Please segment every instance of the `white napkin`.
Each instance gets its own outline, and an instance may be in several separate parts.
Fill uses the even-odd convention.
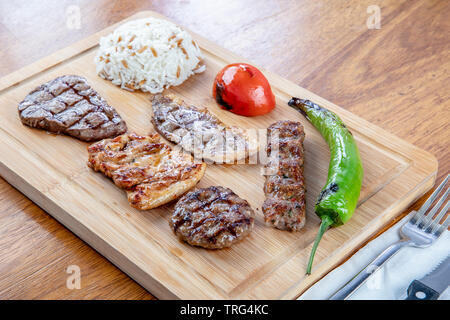
[[[405,247],[392,257],[363,284],[349,299],[370,300],[393,300],[406,298],[406,291],[409,285],[413,280],[422,278],[433,269],[450,254],[450,232],[446,230],[437,241],[430,247],[421,249],[422,248]],[[399,230],[404,223],[409,220],[413,213],[412,212],[388,230],[362,248],[343,264],[332,271],[310,288],[297,299],[302,300],[323,300],[327,299],[350,280],[379,254],[391,244],[400,239]],[[438,298],[441,300],[450,300],[450,287]]]

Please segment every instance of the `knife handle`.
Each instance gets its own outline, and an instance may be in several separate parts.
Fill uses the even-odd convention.
[[[417,280],[414,280],[409,286],[407,290],[407,292],[408,296],[407,296],[406,300],[437,300],[440,294],[434,290]]]

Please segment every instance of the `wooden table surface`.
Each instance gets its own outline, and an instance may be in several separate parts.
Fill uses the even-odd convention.
[[[0,1],[0,76],[5,75],[125,18],[140,10],[150,9],[168,16],[176,22],[261,66],[282,76],[418,146],[434,154],[439,159],[438,183],[450,172],[450,18],[450,2],[441,0],[339,0],[334,1],[316,0],[234,0],[198,1],[190,0],[130,1],[93,0],[36,1]],[[20,193],[0,178],[0,299],[154,299],[153,296]],[[68,277],[67,268],[72,265],[80,266],[81,273],[81,289],[67,289],[66,282]],[[367,8],[377,4],[381,13],[380,29],[369,29],[366,22],[375,13]],[[428,194],[414,204],[410,209],[419,208]],[[80,10],[80,26],[74,19]]]

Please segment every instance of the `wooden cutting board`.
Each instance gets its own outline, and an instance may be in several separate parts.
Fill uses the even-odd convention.
[[[10,183],[134,279],[159,298],[206,299],[293,299],[343,260],[378,230],[434,185],[438,162],[433,156],[283,78],[262,69],[272,86],[277,102],[276,109],[268,115],[250,118],[242,117],[220,109],[211,96],[212,82],[216,73],[226,64],[245,60],[197,35],[193,35],[206,57],[207,70],[202,74],[194,76],[180,86],[169,90],[191,103],[205,106],[226,123],[247,128],[265,128],[277,120],[288,119],[302,122],[306,132],[305,147],[306,151],[305,170],[307,193],[307,224],[301,232],[293,233],[274,229],[264,225],[261,205],[264,200],[263,187],[264,180],[259,165],[209,165],[199,186],[220,185],[229,187],[242,197],[248,200],[256,212],[255,229],[249,237],[230,248],[215,251],[192,247],[177,240],[169,228],[168,221],[174,203],[149,211],[138,211],[129,206],[124,192],[101,174],[94,172],[87,167],[87,144],[70,137],[55,135],[23,126],[18,118],[17,105],[33,88],[60,75],[75,74],[86,77],[91,85],[121,114],[132,131],[143,134],[153,130],[150,121],[152,110],[146,93],[125,91],[98,77],[93,60],[99,38],[114,30],[121,22],[35,63],[0,79],[0,174]],[[365,174],[359,205],[352,219],[346,225],[327,231],[317,252],[312,276],[305,276],[306,263],[320,221],[313,212],[313,204],[326,179],[329,159],[328,147],[318,132],[298,113],[285,104],[293,96],[311,99],[339,114],[353,133],[360,148]],[[166,19],[157,13],[146,11],[133,16],[126,20],[151,16]]]

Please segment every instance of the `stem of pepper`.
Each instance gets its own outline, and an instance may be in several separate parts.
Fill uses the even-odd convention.
[[[323,235],[328,228],[330,226],[334,223],[333,222],[331,218],[327,216],[323,216],[321,224],[317,235],[311,251],[307,268],[306,274],[311,274],[311,270],[315,253],[319,243]]]

